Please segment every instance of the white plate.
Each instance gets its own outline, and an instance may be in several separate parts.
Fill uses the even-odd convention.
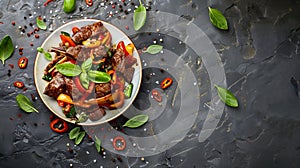
[[[75,27],[80,27],[85,26],[91,24],[95,22],[101,21],[106,28],[110,31],[112,38],[112,44],[116,44],[120,41],[124,41],[125,44],[133,43],[127,36],[126,34],[113,25],[106,22],[100,20],[90,19],[79,20],[73,21],[63,25],[50,34],[48,38],[44,42],[41,47],[46,51],[52,47],[57,47],[61,41],[59,36],[62,30],[71,34],[72,34],[72,27],[77,26]],[[35,84],[39,95],[44,103],[54,114],[68,122],[75,123],[75,121],[68,118],[63,114],[61,106],[59,108],[57,101],[53,98],[43,94],[45,88],[48,82],[44,81],[42,78],[44,74],[44,69],[49,63],[49,61],[45,59],[43,54],[38,53],[35,60],[34,69],[34,74]],[[122,108],[114,110],[106,110],[106,115],[101,119],[96,121],[92,121],[88,119],[86,122],[78,123],[78,125],[96,125],[101,124],[107,122],[116,118],[126,111],[127,109],[133,102],[138,93],[139,88],[140,88],[142,73],[141,61],[138,53],[136,49],[134,49],[133,55],[137,60],[137,64],[133,66],[135,70],[132,82],[134,86],[133,88],[132,95],[130,99],[126,99]]]

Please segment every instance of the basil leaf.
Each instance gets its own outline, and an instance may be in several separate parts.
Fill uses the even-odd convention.
[[[70,13],[74,11],[76,6],[76,0],[64,0],[63,6],[63,10],[67,13]]]
[[[80,74],[82,72],[80,67],[77,65],[71,64],[73,63],[65,62],[67,63],[59,64],[55,66],[58,71],[62,74],[66,76],[76,76]]]
[[[53,60],[52,59],[52,55],[50,53],[46,52],[45,54],[44,52],[44,57],[49,61]]]
[[[82,72],[80,75],[80,79],[82,86],[86,89],[88,89],[89,85],[89,78],[86,72]]]
[[[136,9],[134,10],[133,21],[135,31],[136,31],[142,28],[146,21],[147,14],[146,13],[146,9],[142,4],[140,0],[140,6]]]
[[[0,59],[1,59],[3,64],[5,63],[5,59],[6,61],[12,54],[14,50],[14,45],[13,47],[12,38],[11,40],[10,36],[7,35],[1,40],[0,45]]]
[[[149,117],[146,115],[140,114],[142,115],[139,115],[135,116],[127,121],[123,126],[126,127],[124,126],[131,128],[136,128],[141,126],[147,122]]]
[[[77,123],[85,122],[88,118],[88,115],[87,117],[86,112],[85,114],[84,112],[80,114],[77,121],[74,123],[78,124]]]
[[[217,88],[218,94],[221,100],[227,105],[231,107],[238,107],[238,102],[235,96],[228,90],[224,88],[220,87],[216,85],[214,86]]]
[[[16,97],[16,100],[19,107],[24,111],[28,113],[34,112],[38,112],[38,110],[34,108],[33,104],[32,103],[26,96],[22,94],[18,94]]]
[[[92,60],[93,59],[89,58],[83,62],[81,66],[81,69],[85,71],[89,71],[91,69],[92,65]]]
[[[110,81],[111,80],[111,76],[104,72],[92,70],[88,72],[89,79],[93,82],[98,83],[106,83]]]
[[[156,54],[163,50],[163,46],[159,45],[150,45],[145,52],[151,54]]]
[[[216,9],[208,7],[209,11],[209,15],[211,23],[216,27],[222,30],[228,30],[227,20],[226,19],[220,11]]]
[[[96,135],[95,138],[95,146],[98,152],[100,152],[101,146],[101,141]]]
[[[68,113],[67,113],[64,115],[68,118],[74,118],[76,115],[76,110],[74,106],[73,106]]]
[[[76,145],[80,144],[83,139],[85,135],[85,133],[83,130],[81,133],[80,131],[77,137],[76,136],[75,143]]]
[[[46,23],[43,21],[44,20],[39,17],[36,18],[36,23],[38,27],[39,28],[43,30],[46,30],[47,28]]]
[[[76,127],[72,129],[69,133],[69,139],[71,139],[71,140],[76,138],[79,134],[80,130],[80,127]]]
[[[42,47],[38,47],[36,50],[40,53],[44,53],[44,49]]]

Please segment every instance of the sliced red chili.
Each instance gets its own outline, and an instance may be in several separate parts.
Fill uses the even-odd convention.
[[[74,80],[75,86],[76,86],[78,90],[82,93],[84,93],[86,90],[81,84],[80,78],[79,77],[75,77],[73,78]]]
[[[164,79],[161,84],[161,88],[164,89],[168,88],[173,82],[172,78],[167,77],[167,78]]]
[[[77,27],[73,27],[72,30],[73,34],[75,34],[81,30]]]
[[[70,46],[75,47],[76,45],[74,41],[73,41],[71,37],[66,36],[62,34],[61,33],[60,37],[63,44],[64,44],[68,43],[69,45]]]
[[[125,45],[124,41],[120,41],[117,46],[117,50],[118,49],[124,50],[123,51],[125,54],[125,56],[128,56],[129,54],[126,49],[125,46]]]
[[[17,82],[14,82],[14,86],[21,89],[24,87],[24,83],[19,81],[15,81]]]
[[[116,150],[120,151],[125,149],[126,147],[126,142],[124,138],[120,136],[118,136],[114,138],[113,141],[113,146]]]
[[[86,0],[86,4],[89,6],[92,6],[93,5],[93,1],[91,0]]]
[[[151,91],[153,97],[157,102],[161,102],[162,101],[162,97],[159,91],[155,89],[153,91],[152,89],[152,93]]]
[[[63,120],[59,118],[56,119],[52,121],[51,120],[50,127],[54,132],[60,133],[63,133],[68,131],[68,127],[67,122],[66,122]]]
[[[57,102],[60,107],[64,107],[65,106],[65,102],[58,100]]]
[[[29,60],[25,57],[21,57],[18,61],[18,64],[19,68],[23,69],[27,67],[28,61]]]

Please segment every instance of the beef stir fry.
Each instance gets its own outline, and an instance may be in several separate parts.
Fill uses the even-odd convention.
[[[43,93],[57,100],[59,106],[61,106],[66,117],[82,121],[88,118],[93,121],[101,119],[106,113],[106,109],[116,109],[122,107],[126,98],[130,98],[132,90],[133,84],[131,83],[135,69],[133,66],[137,63],[137,59],[133,57],[133,52],[134,48],[133,44],[125,45],[122,40],[116,45],[111,42],[112,38],[110,32],[105,28],[101,22],[96,23],[78,28],[76,27],[72,28],[72,35],[62,31],[60,36],[61,42],[58,46],[50,48],[49,51],[55,53],[54,59],[48,64],[44,70],[44,78],[48,83]]]

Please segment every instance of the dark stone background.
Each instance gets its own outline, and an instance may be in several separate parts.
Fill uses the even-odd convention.
[[[236,109],[226,107],[218,126],[209,139],[202,143],[195,143],[191,146],[187,145],[189,140],[185,139],[173,148],[156,156],[146,157],[144,161],[140,158],[131,158],[117,155],[106,151],[105,158],[102,151],[99,155],[90,139],[86,138],[82,144],[74,147],[74,142],[68,139],[68,134],[57,134],[50,130],[49,125],[51,113],[43,104],[39,98],[33,103],[41,112],[29,114],[22,112],[15,103],[15,96],[20,92],[30,97],[30,93],[37,96],[33,80],[33,65],[36,52],[35,50],[51,32],[49,31],[68,21],[86,17],[100,19],[109,21],[108,12],[112,10],[111,5],[100,0],[94,3],[93,7],[87,8],[84,1],[77,0],[77,8],[71,18],[61,10],[62,0],[57,0],[44,7],[43,2],[34,0],[1,0],[0,7],[0,36],[9,34],[18,47],[11,58],[6,61],[5,65],[0,64],[0,107],[1,111],[0,126],[0,167],[69,167],[70,163],[75,167],[218,167],[300,167],[300,102],[290,81],[291,76],[300,80],[300,73],[299,69],[300,61],[300,0],[269,0],[253,1],[249,0],[197,1],[180,0],[176,1],[168,0],[153,0],[151,4],[147,1],[142,1],[149,6],[151,11],[157,10],[175,14],[190,20],[204,31],[212,41],[217,49],[224,64],[229,89],[239,98],[240,107]],[[209,20],[207,6],[218,8],[227,17],[229,24],[229,31],[219,31],[212,26]],[[33,36],[27,37],[26,33],[33,30],[28,23],[35,23],[35,18],[40,15],[46,16],[47,24],[52,26],[46,32],[40,31],[38,40]],[[23,55],[29,57],[29,64],[27,68],[22,70],[17,67],[17,61],[20,56],[18,52],[19,47],[24,47]],[[28,89],[25,91],[14,88],[13,82],[17,80],[23,81]],[[26,25],[25,34],[17,27]],[[130,3],[123,9],[135,9]],[[126,16],[124,12],[111,17]],[[101,3],[105,3],[108,8],[101,7]],[[152,39],[148,38],[145,43],[151,43]],[[14,69],[10,68],[9,64],[14,64]],[[11,25],[12,20],[16,22],[15,26]],[[70,147],[65,146],[69,143]],[[72,149],[71,153],[68,148]]]

